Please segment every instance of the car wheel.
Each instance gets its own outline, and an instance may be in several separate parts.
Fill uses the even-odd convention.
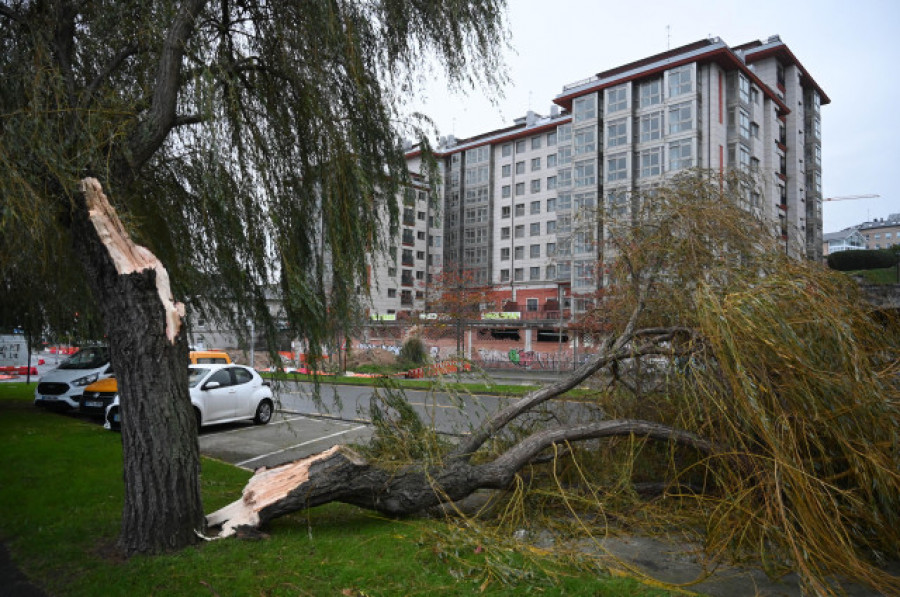
[[[273,404],[270,400],[266,399],[260,402],[257,408],[255,417],[254,418],[254,423],[259,424],[266,424],[271,421],[273,414]]]
[[[106,420],[111,430],[116,431],[121,430],[121,424],[119,412],[119,408],[115,406],[109,410],[106,416]]]

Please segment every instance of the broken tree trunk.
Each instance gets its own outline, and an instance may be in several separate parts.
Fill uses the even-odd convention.
[[[207,524],[210,529],[220,528],[217,537],[228,537],[246,528],[257,529],[270,520],[289,513],[333,502],[344,502],[392,516],[412,514],[442,503],[457,501],[482,488],[503,489],[509,485],[517,472],[545,449],[555,444],[631,434],[688,445],[707,453],[711,445],[696,436],[653,423],[637,420],[615,420],[542,431],[529,436],[492,461],[474,466],[467,459],[452,458],[440,465],[427,466],[414,464],[400,470],[387,470],[368,462],[346,446],[336,446],[322,453],[270,469],[260,468],[247,484],[240,499],[208,516]]]
[[[170,551],[195,542],[204,522],[199,481],[199,456],[196,421],[188,394],[187,377],[188,350],[181,324],[183,309],[173,299],[166,270],[152,253],[132,241],[96,179],[89,178],[82,181],[73,221],[73,239],[76,250],[85,267],[92,290],[101,308],[119,389],[124,468],[125,498],[119,544],[126,555]]]

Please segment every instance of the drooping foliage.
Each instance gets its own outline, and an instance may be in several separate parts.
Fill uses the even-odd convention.
[[[772,234],[761,222],[750,201],[754,181],[734,173],[695,172],[677,178],[661,188],[634,197],[629,215],[614,231],[604,255],[613,262],[606,299],[591,316],[604,321],[607,332],[621,329],[624,319],[642,300],[641,328],[683,330],[633,360],[655,359],[655,366],[631,368],[629,379],[614,369],[607,373],[610,389],[597,399],[611,417],[646,417],[708,439],[718,450],[700,459],[644,450],[640,460],[657,457],[658,471],[669,478],[671,495],[693,495],[704,522],[706,544],[710,554],[754,554],[774,575],[795,568],[812,594],[829,594],[837,588],[824,579],[836,573],[892,593],[900,590],[900,580],[879,570],[877,563],[900,558],[900,455],[897,432],[900,414],[898,321],[894,315],[869,307],[851,280],[816,263],[791,258],[771,243]],[[626,450],[625,468],[635,471],[633,455]]]
[[[253,317],[275,332],[266,307],[266,287],[284,297],[287,324],[317,345],[351,320],[367,282],[365,255],[385,248],[383,218],[396,219],[395,195],[407,179],[402,139],[425,134],[427,121],[410,117],[407,100],[416,93],[422,66],[445,69],[454,85],[497,84],[504,78],[497,51],[506,38],[502,0],[381,1],[220,1],[34,2],[15,0],[0,4],[0,68],[4,82],[0,94],[0,271],[7,272],[26,254],[32,274],[86,296],[67,225],[77,181],[87,175],[98,177],[135,240],[151,249],[169,270],[178,297],[200,310],[217,305],[237,322]],[[43,303],[67,300],[65,294],[33,288],[29,296]]]

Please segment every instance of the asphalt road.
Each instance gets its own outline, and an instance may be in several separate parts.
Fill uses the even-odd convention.
[[[319,452],[339,443],[361,443],[369,439],[373,433],[369,408],[373,395],[384,391],[372,387],[321,384],[317,390],[314,384],[291,382],[275,387],[279,413],[271,424],[258,427],[249,423],[203,428],[199,438],[201,453],[250,469],[275,466]],[[441,433],[453,437],[468,433],[488,416],[508,404],[509,399],[490,395],[455,395],[444,392],[406,391],[404,396],[423,421]],[[545,422],[572,420],[583,421],[600,415],[588,406],[572,402],[557,402],[530,416],[531,420]]]

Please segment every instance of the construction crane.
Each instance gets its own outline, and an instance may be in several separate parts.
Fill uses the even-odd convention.
[[[852,200],[874,198],[878,198],[881,196],[878,194],[862,194],[858,195],[852,195],[824,198],[823,201],[835,201]]]

